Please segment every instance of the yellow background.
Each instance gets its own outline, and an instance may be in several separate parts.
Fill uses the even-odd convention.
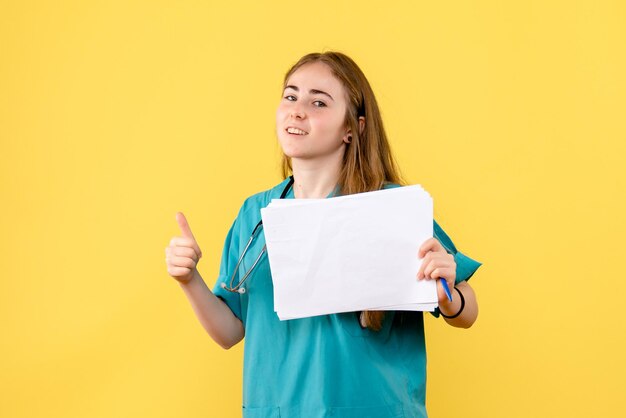
[[[164,248],[178,231],[174,212],[184,211],[205,255],[198,268],[210,287],[215,283],[224,237],[244,198],[279,183],[279,148],[275,139],[275,115],[283,74],[301,56],[311,51],[338,50],[347,53],[362,67],[376,93],[395,154],[409,183],[423,185],[434,197],[436,218],[463,252],[485,264],[470,281],[478,293],[480,318],[470,330],[455,329],[427,315],[428,377],[427,404],[431,417],[624,417],[626,281],[624,277],[626,105],[626,7],[622,1],[495,1],[377,2],[29,1],[0,2],[0,90],[1,260],[0,417],[240,417],[243,343],[225,352],[204,332],[179,286],[166,272]]]

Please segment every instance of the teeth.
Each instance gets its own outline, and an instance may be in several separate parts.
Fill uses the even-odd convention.
[[[286,130],[290,133],[301,135],[305,135],[307,133],[301,130],[296,128],[291,128],[291,127]]]

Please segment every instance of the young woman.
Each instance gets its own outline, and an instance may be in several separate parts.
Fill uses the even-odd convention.
[[[274,311],[271,271],[264,247],[260,210],[274,198],[321,198],[397,187],[402,184],[391,153],[376,100],[367,79],[352,59],[339,52],[310,53],[301,58],[286,74],[280,103],[276,113],[277,136],[283,151],[283,181],[274,187],[246,199],[226,237],[219,276],[211,292],[198,272],[197,265],[202,253],[183,214],[176,215],[183,236],[173,238],[166,250],[167,272],[178,280],[201,323],[212,338],[224,348],[230,348],[244,337],[243,417],[425,417],[426,360],[422,312],[370,311],[343,313],[280,321]],[[433,314],[443,316],[449,325],[467,328],[475,322],[478,310],[475,294],[467,281],[481,264],[458,252],[448,235],[434,222],[434,237],[423,243],[416,257],[424,258],[416,280],[445,279],[454,297],[449,301],[439,280],[437,282],[439,307]]]

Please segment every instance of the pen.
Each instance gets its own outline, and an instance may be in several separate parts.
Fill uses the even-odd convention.
[[[451,300],[452,302],[452,296],[449,288],[445,279],[441,278],[440,278],[443,288],[450,302]]]

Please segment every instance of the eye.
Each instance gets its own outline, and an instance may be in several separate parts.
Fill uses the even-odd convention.
[[[294,100],[289,100],[290,96],[291,97],[295,99],[295,96],[291,95],[287,95],[286,97],[285,95],[285,99],[287,99],[288,101],[292,101]]]
[[[322,104],[319,106],[315,106],[318,107],[326,107],[326,104],[323,102],[318,100],[313,102],[314,103],[318,103]]]

